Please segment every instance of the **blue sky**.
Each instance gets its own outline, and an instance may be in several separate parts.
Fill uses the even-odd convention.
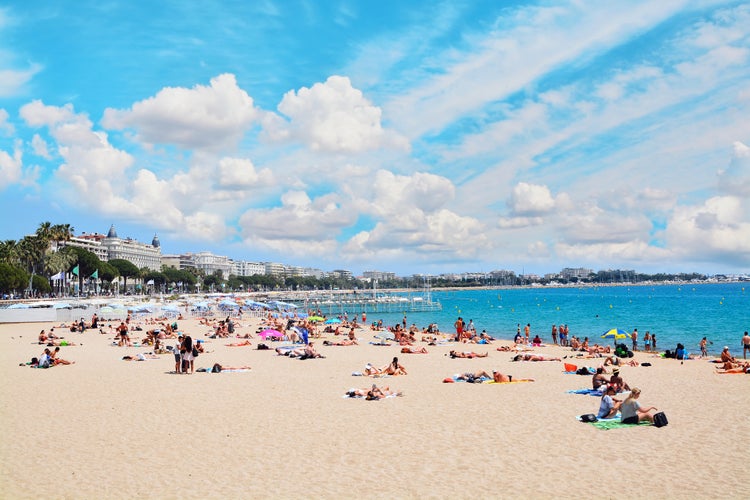
[[[533,2],[385,1],[149,2],[29,0],[0,6],[0,239],[20,239],[44,221],[73,225],[77,232],[106,232],[113,223],[121,236],[148,242],[158,233],[164,253],[207,250],[234,258],[334,269],[394,271],[398,274],[509,270],[544,273],[567,267],[624,268],[648,272],[750,273],[750,3],[731,1]]]

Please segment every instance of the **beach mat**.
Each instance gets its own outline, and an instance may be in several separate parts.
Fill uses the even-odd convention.
[[[565,391],[569,394],[573,394],[588,395],[601,397],[603,394],[600,390],[588,389],[578,389],[574,390],[571,390]]]
[[[617,417],[609,419],[601,419],[594,422],[585,422],[601,430],[608,430],[624,428],[632,428],[640,426],[650,426],[654,425],[647,421],[641,422],[637,425],[631,424],[624,424],[620,421],[620,417]],[[580,422],[582,422],[579,416],[575,418]]]

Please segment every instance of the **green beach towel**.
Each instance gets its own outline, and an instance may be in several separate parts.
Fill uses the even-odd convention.
[[[631,428],[644,425],[651,426],[652,424],[647,421],[641,422],[637,425],[631,424],[624,424],[619,420],[601,420],[594,422],[588,423],[601,430],[607,430],[623,428]]]

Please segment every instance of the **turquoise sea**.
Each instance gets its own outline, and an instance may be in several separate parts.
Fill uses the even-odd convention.
[[[567,324],[572,335],[582,338],[588,336],[591,342],[608,343],[599,336],[610,328],[620,328],[629,332],[637,328],[641,347],[644,333],[648,331],[657,336],[657,350],[674,349],[678,342],[683,343],[690,353],[700,353],[698,343],[704,335],[713,344],[708,346],[711,353],[718,353],[726,344],[734,354],[741,353],[741,340],[744,331],[750,330],[750,283],[728,283],[724,284],[699,284],[579,287],[575,288],[545,288],[477,289],[454,291],[432,291],[432,300],[442,303],[442,311],[423,313],[407,313],[407,324],[416,323],[420,328],[435,321],[442,331],[452,331],[455,320],[459,315],[467,322],[472,319],[478,331],[485,330],[497,338],[512,339],[518,324],[524,325],[530,322],[532,335],[539,334],[544,341],[551,342],[551,325]],[[368,311],[368,323],[382,319],[387,326],[401,321],[405,313],[384,313]]]

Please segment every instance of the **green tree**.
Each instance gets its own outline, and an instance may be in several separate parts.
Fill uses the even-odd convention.
[[[141,271],[131,262],[127,260],[123,259],[113,259],[109,261],[108,260],[108,264],[117,270],[120,276],[124,277],[124,289],[127,290],[127,282],[128,278],[137,278],[141,276]]]
[[[20,291],[24,290],[28,285],[29,281],[29,274],[19,267],[4,262],[0,262],[0,292],[8,294],[12,293],[16,294]]]

